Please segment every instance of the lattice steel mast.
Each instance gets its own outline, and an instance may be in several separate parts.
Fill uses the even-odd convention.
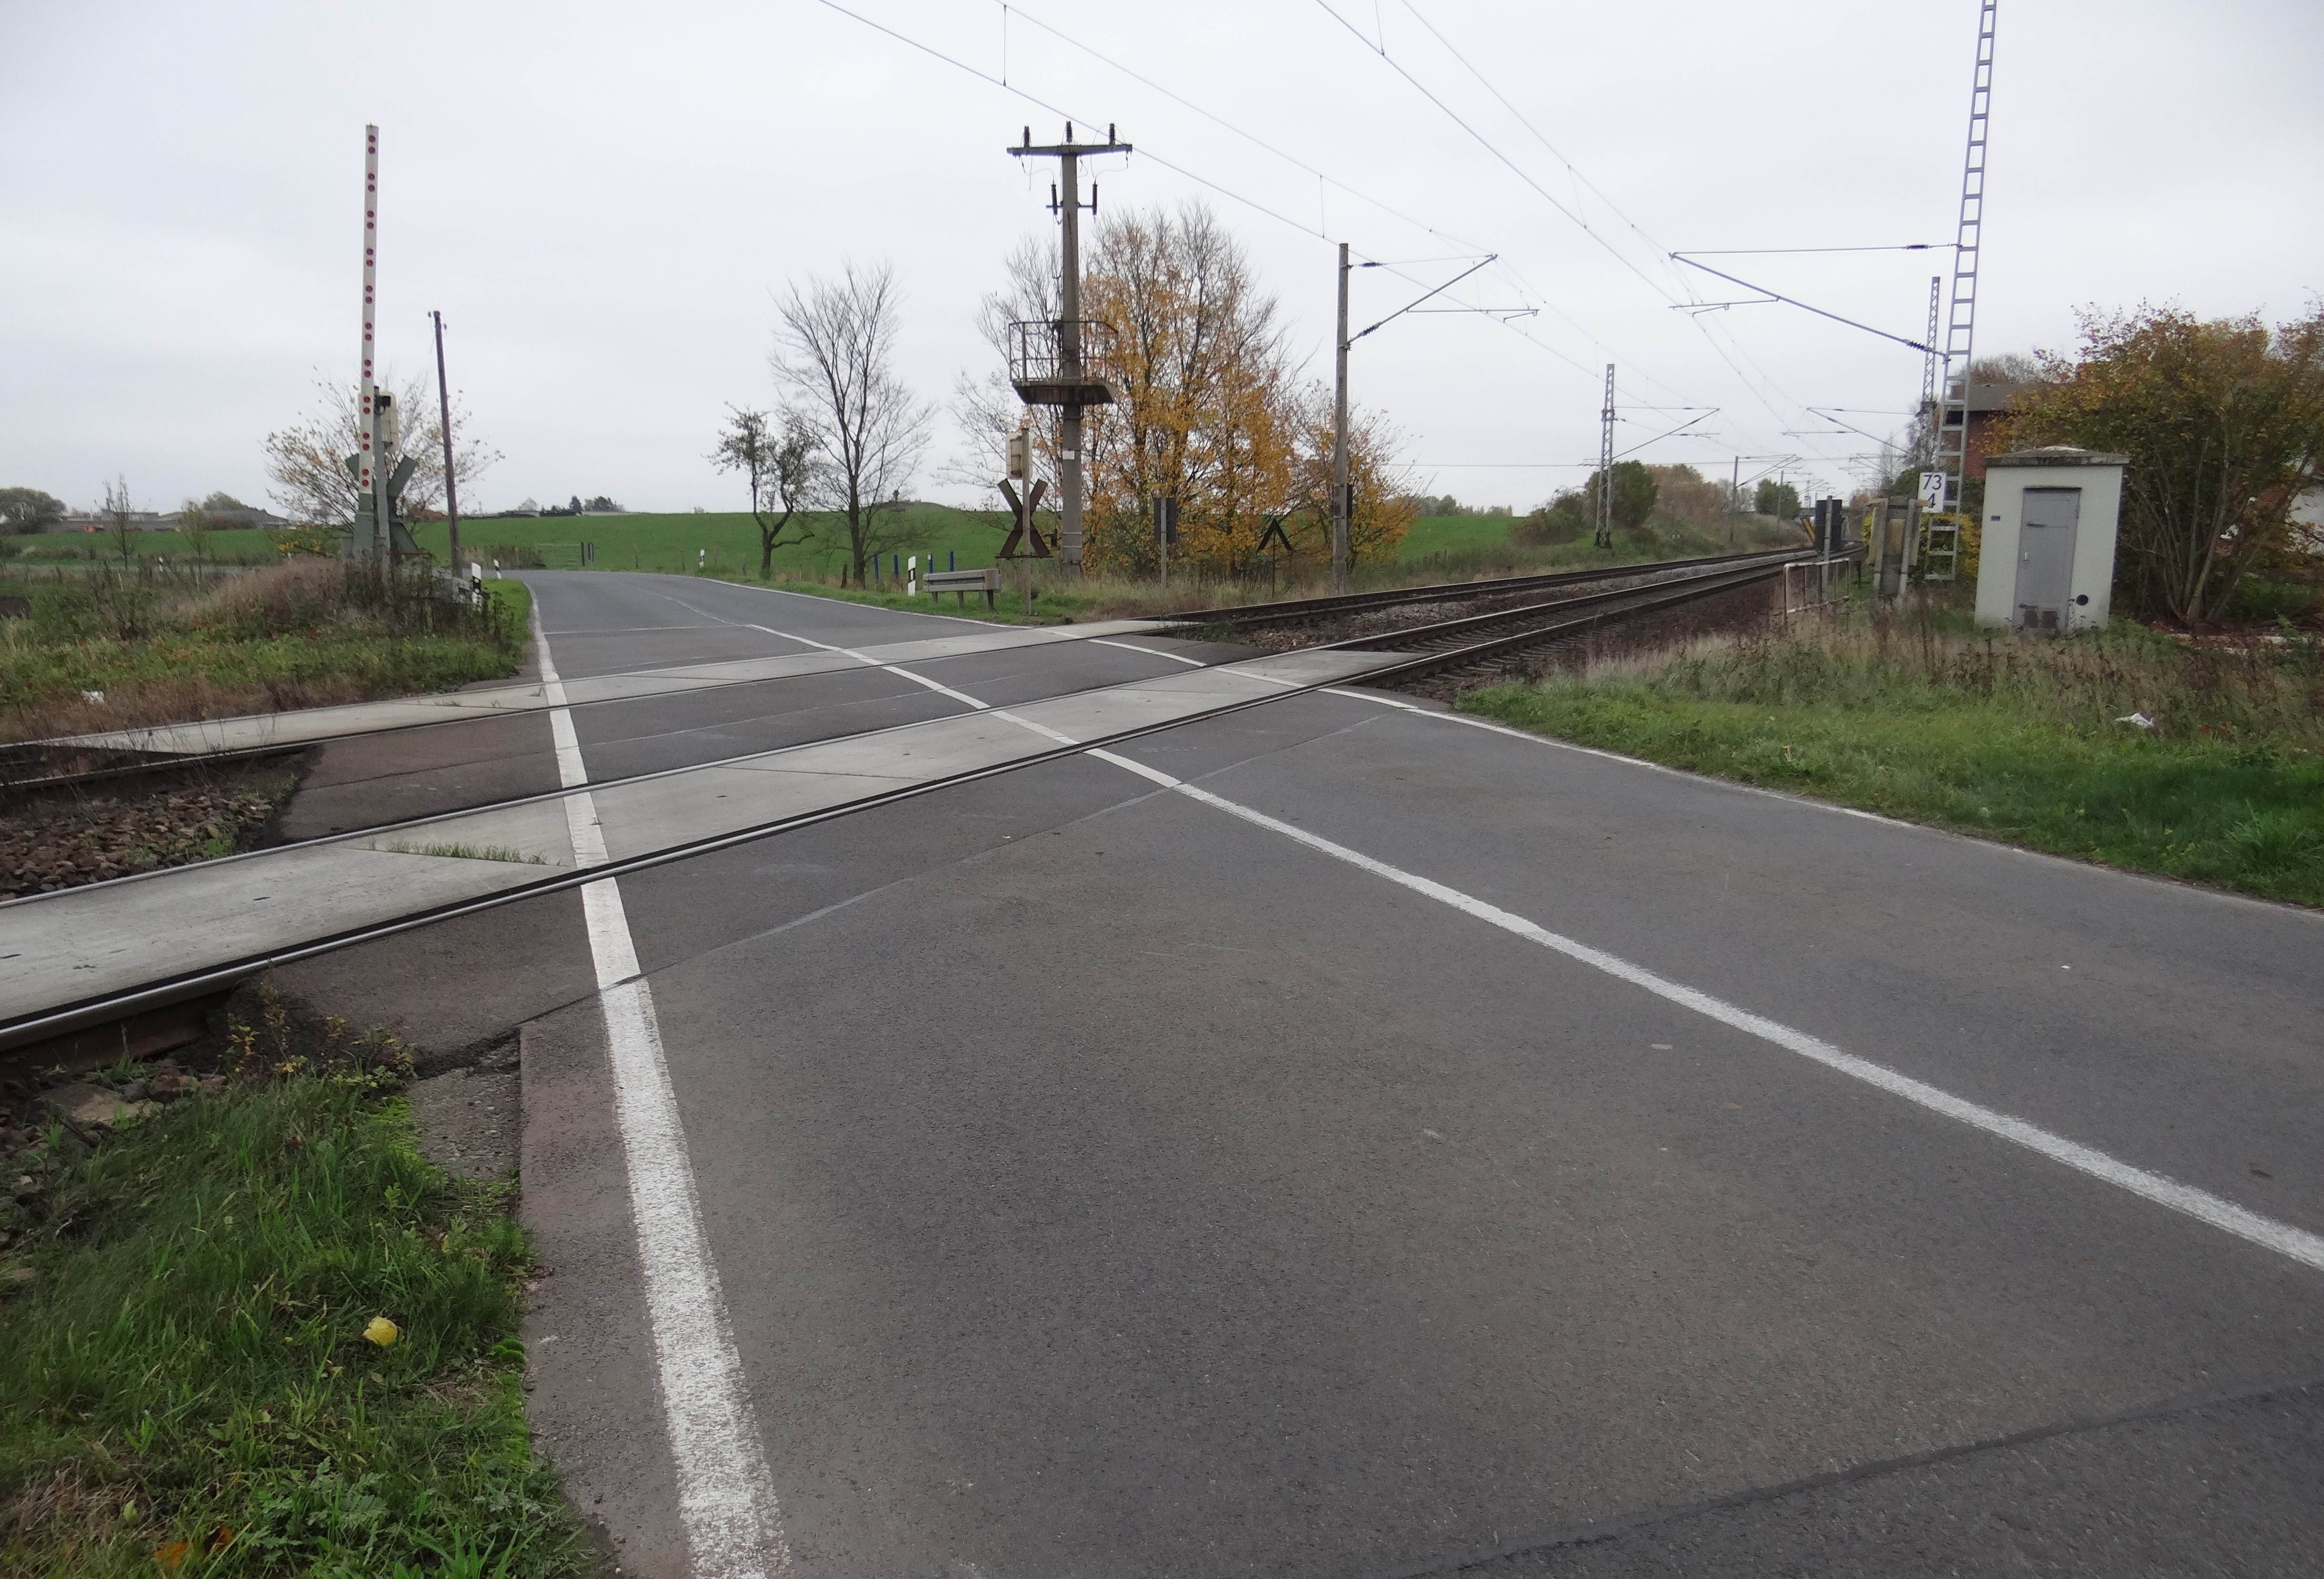
[[[1917,417],[1924,429],[1911,459],[1923,464],[1934,464],[1937,453],[1941,400],[1943,391],[1941,383],[1941,355],[1938,350],[1943,282],[1942,276],[1933,276],[1931,282],[1925,344],[1923,389]]]
[[[1942,409],[1938,432],[1937,464],[1946,473],[1944,504],[1950,511],[1960,507],[1969,430],[1969,372],[1973,352],[1977,286],[1981,248],[1982,211],[1997,0],[1981,0],[1980,14],[1949,316],[1943,344]]]
[[[1611,548],[1613,542],[1613,493],[1614,436],[1616,418],[1615,393],[1615,363],[1608,363],[1606,370],[1605,388],[1601,414],[1601,438],[1600,480],[1599,520],[1594,546]]]

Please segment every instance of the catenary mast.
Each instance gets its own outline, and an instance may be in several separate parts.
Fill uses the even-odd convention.
[[[351,557],[373,557],[381,552],[378,514],[373,502],[378,492],[378,473],[382,458],[378,448],[375,372],[375,330],[379,128],[366,125],[364,200],[360,377],[357,409],[357,451],[352,469],[358,500],[347,551]]]

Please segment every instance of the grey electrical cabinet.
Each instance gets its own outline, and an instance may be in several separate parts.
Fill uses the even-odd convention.
[[[2062,445],[1992,455],[1986,460],[1986,483],[1976,606],[1978,623],[2057,633],[2101,627],[2108,620],[2123,479],[2128,457]]]

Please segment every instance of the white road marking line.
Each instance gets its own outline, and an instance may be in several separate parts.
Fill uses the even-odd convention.
[[[609,877],[580,889],[600,996],[668,1436],[677,1470],[680,1519],[687,1534],[692,1574],[705,1579],[765,1579],[789,1570],[790,1555],[763,1456],[736,1343],[700,1216],[699,1201],[650,988],[639,965],[616,879]],[[532,625],[561,782],[567,788],[586,785],[586,770],[535,605]],[[603,865],[608,856],[592,796],[583,789],[564,801],[577,866]]]
[[[1173,788],[1180,788],[1183,782],[1162,771],[1102,748],[1097,748],[1085,753],[1090,757],[1105,761],[1164,786]]]
[[[1103,645],[1166,659],[1194,666],[1206,666],[1204,660],[1139,646],[1109,638],[1089,638],[1092,645]]]
[[[2128,1163],[2009,1115],[1978,1105],[1561,934],[1455,889],[1401,869],[1109,751],[1088,752],[1178,793],[1430,898],[1699,1014],[1945,1116],[1956,1120],[2319,1271],[2324,1271],[2324,1237],[2266,1217],[2193,1186]]]
[[[1058,744],[1074,745],[1080,743],[1074,739],[1037,721],[1026,719],[1004,710],[992,709],[993,716],[1019,726]],[[987,705],[980,702],[979,707]]]
[[[901,677],[981,711],[988,709],[990,704],[898,666],[879,663],[862,652],[749,622],[730,620],[711,613],[710,618],[730,626],[755,629],[821,650],[847,656],[860,663]]]
[[[867,605],[854,603],[848,600],[828,598],[783,588],[721,581],[722,585],[736,590],[799,598],[821,603],[827,607],[835,603],[847,607],[866,608],[886,612],[898,612],[926,619],[935,619],[949,622],[966,623],[983,629],[992,629],[997,622],[980,620],[966,617],[944,615],[939,612],[890,609],[876,604]]]

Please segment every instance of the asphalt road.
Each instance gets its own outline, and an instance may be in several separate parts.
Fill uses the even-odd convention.
[[[2324,1571],[2324,917],[2076,866],[1559,747],[1357,692],[1306,695],[622,879],[612,912],[561,895],[299,968],[301,991],[405,1014],[429,1045],[481,1044],[523,1021],[525,1200],[552,1264],[529,1328],[535,1419],[629,1574],[2290,1574]],[[998,705],[1161,672],[1194,643],[1040,648],[574,712],[591,779],[928,717],[968,704],[920,681]],[[567,675],[763,653],[927,635],[926,619],[671,577],[532,575],[554,663]],[[484,768],[429,761],[408,776],[422,799],[465,772],[536,790],[559,782],[540,721],[508,721]],[[333,783],[379,782],[391,746],[348,742]]]

